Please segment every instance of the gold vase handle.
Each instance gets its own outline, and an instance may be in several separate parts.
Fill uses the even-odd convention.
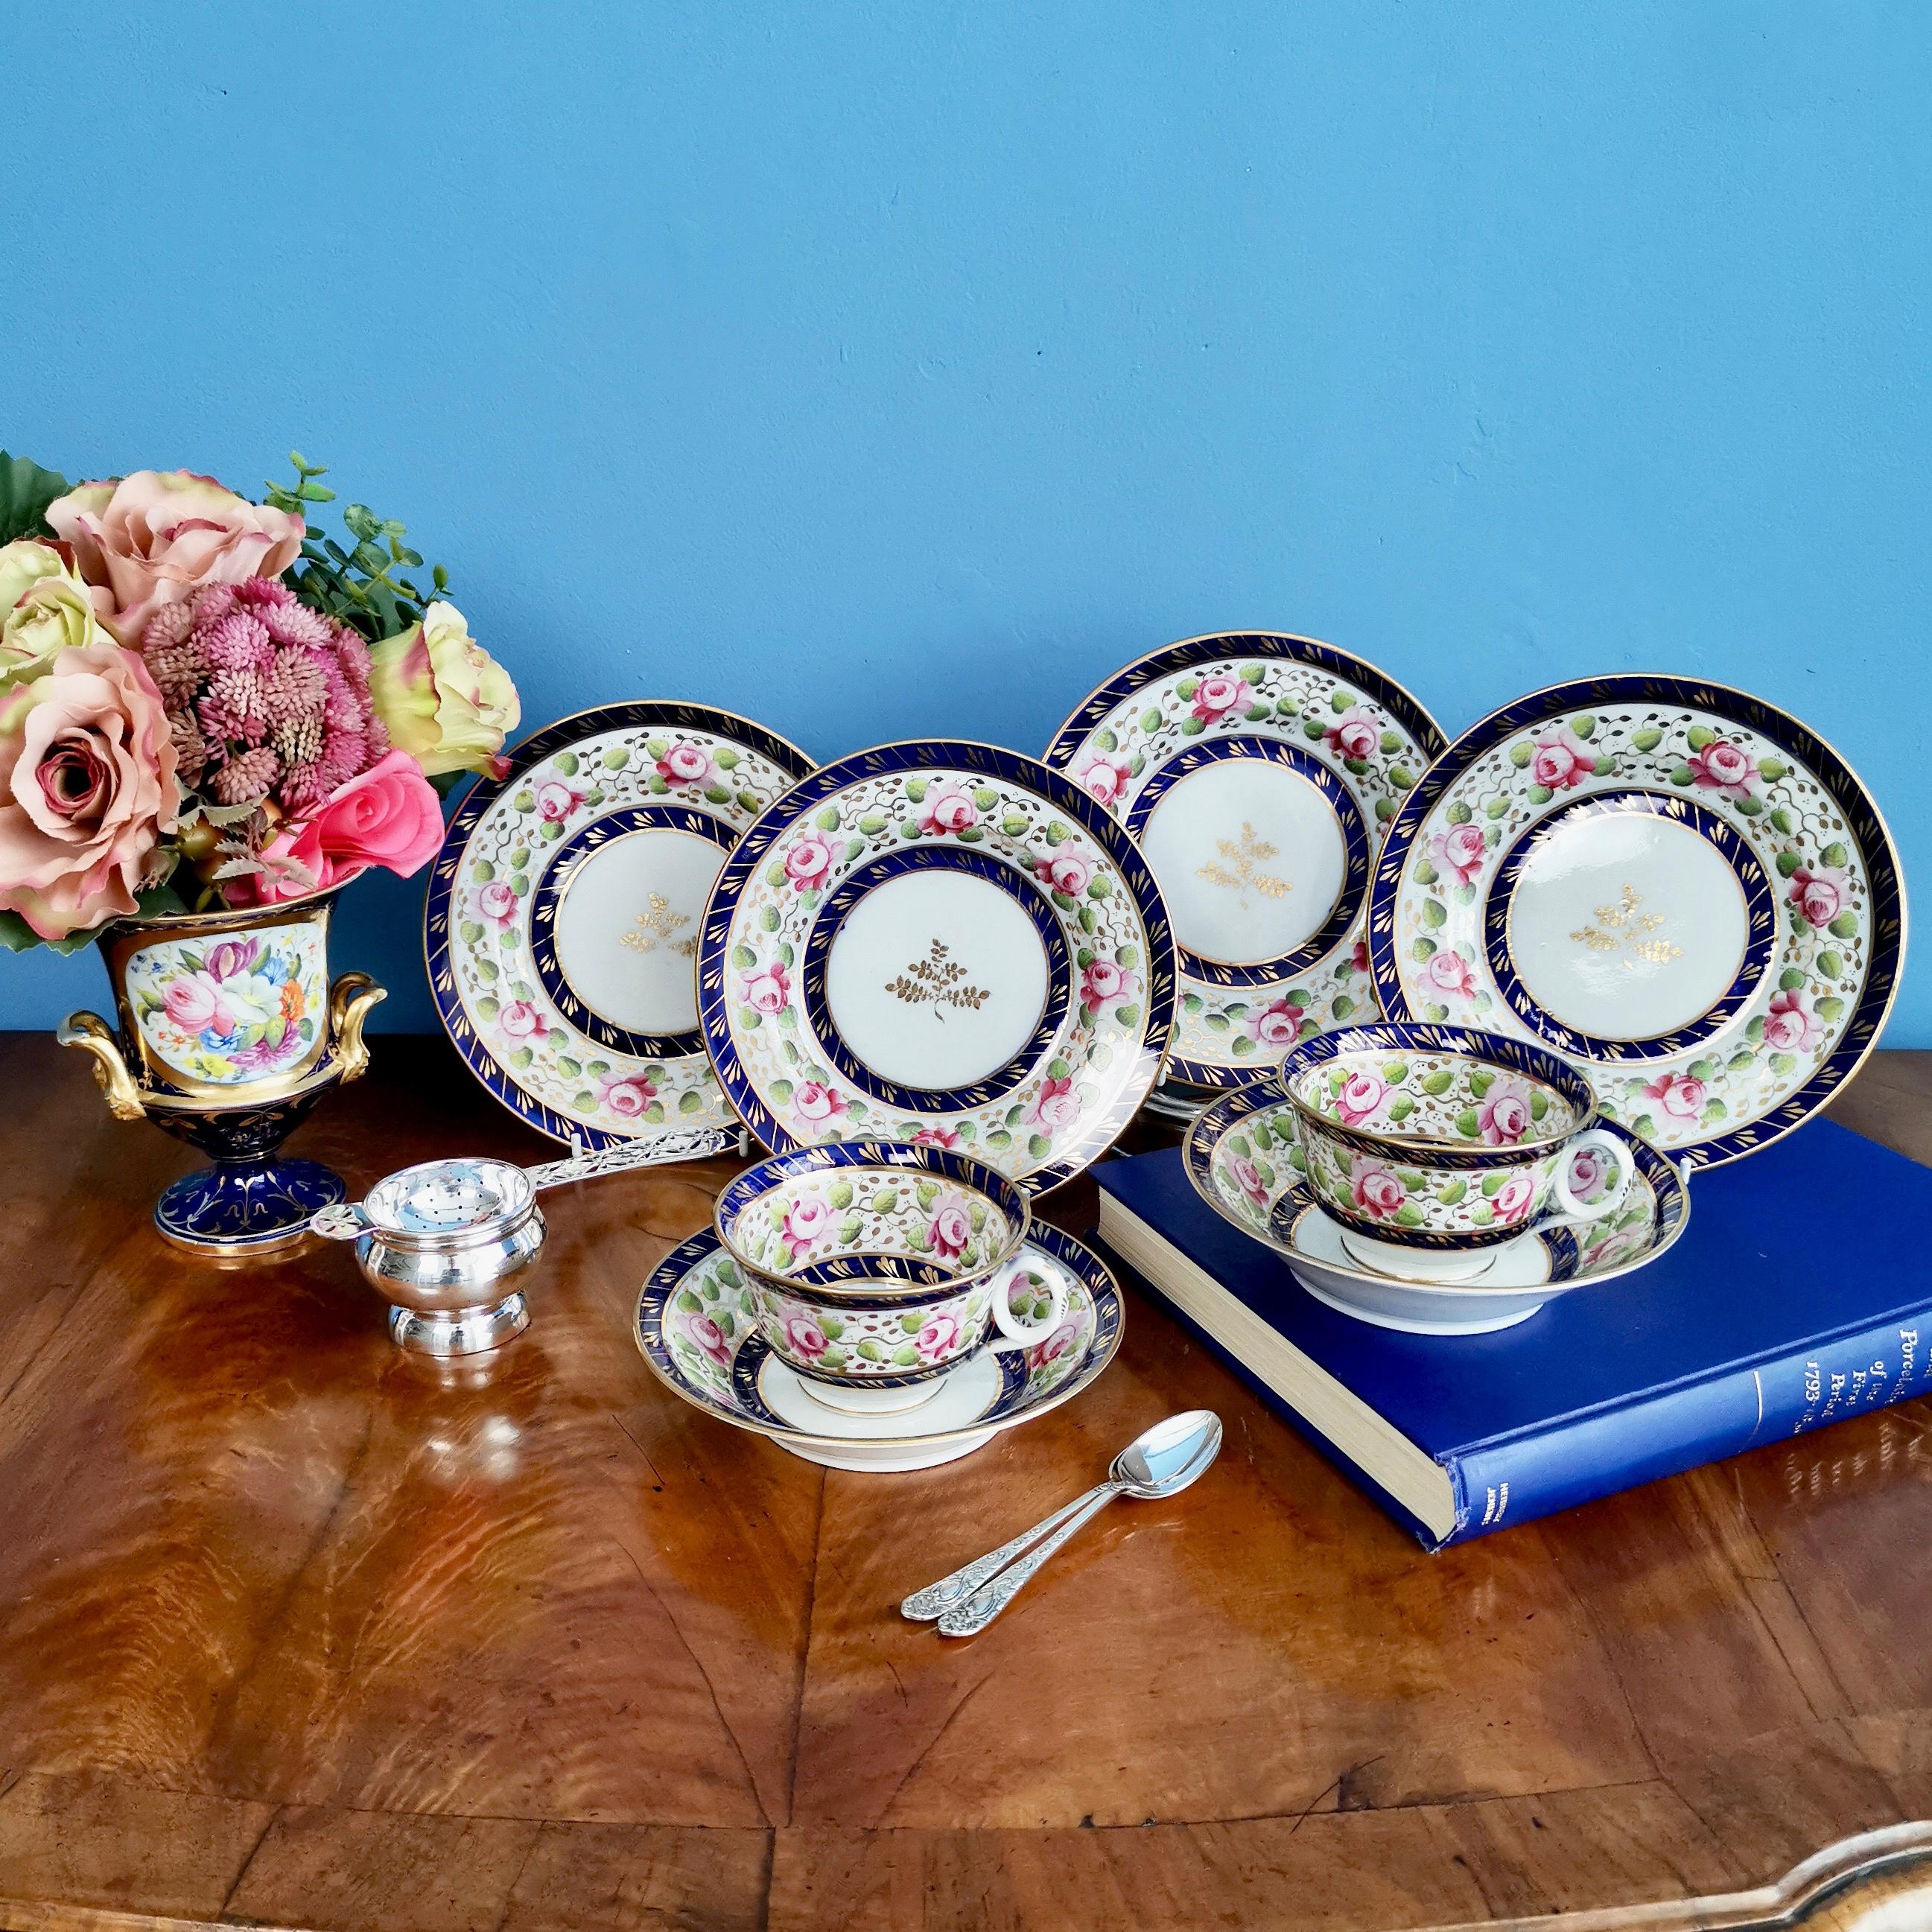
[[[386,990],[362,972],[346,972],[337,976],[331,987],[330,1019],[334,1062],[340,1067],[340,1082],[345,1083],[359,1078],[368,1067],[370,1055],[363,1033],[368,1012],[387,997]]]
[[[124,1120],[139,1120],[146,1116],[141,1094],[128,1066],[113,1029],[98,1014],[84,1010],[70,1014],[57,1029],[56,1037],[61,1045],[81,1048],[93,1058],[94,1076],[115,1118]]]

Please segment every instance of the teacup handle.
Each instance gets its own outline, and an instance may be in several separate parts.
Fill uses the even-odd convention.
[[[992,1306],[994,1322],[1001,1336],[986,1344],[993,1351],[1011,1351],[1036,1346],[1048,1340],[1060,1326],[1065,1316],[1068,1294],[1064,1276],[1058,1267],[1045,1257],[1022,1257],[1010,1265],[994,1289]],[[1010,1300],[1013,1287],[1024,1277],[1034,1273],[1046,1276],[1052,1305],[1045,1320],[1031,1325],[1021,1322],[1012,1313]]]
[[[1606,1129],[1590,1128],[1568,1142],[1562,1152],[1554,1178],[1554,1194],[1565,1216],[1575,1220],[1592,1221],[1606,1215],[1620,1206],[1634,1178],[1634,1165],[1628,1145]],[[1603,1197],[1594,1202],[1586,1202],[1576,1196],[1569,1182],[1568,1169],[1572,1154],[1589,1146],[1597,1148],[1610,1155],[1617,1173],[1617,1179]]]

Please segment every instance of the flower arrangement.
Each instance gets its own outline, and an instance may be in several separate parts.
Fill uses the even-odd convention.
[[[270,904],[343,884],[374,866],[408,877],[430,862],[442,836],[440,793],[466,772],[501,770],[500,748],[520,713],[508,674],[470,636],[439,565],[426,594],[409,573],[422,568],[402,525],[352,502],[343,514],[347,545],[309,520],[335,494],[298,453],[292,484],[269,484],[259,503],[188,470],[149,471],[71,487],[64,477],[0,451],[0,944],[76,948],[113,917]]]

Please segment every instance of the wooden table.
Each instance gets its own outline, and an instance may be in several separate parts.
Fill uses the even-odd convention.
[[[17,1929],[207,1920],[329,1928],[1098,1927],[1417,1926],[1616,1906],[1760,1887],[1848,1834],[1894,1828],[1799,1880],[1932,1846],[1904,1821],[1932,1815],[1932,1408],[1912,1404],[1430,1558],[1158,1313],[1132,1296],[1120,1359],[1078,1402],[948,1469],[893,1478],[828,1473],[692,1412],[654,1381],[628,1339],[638,1286],[668,1245],[707,1223],[718,1162],[556,1196],[531,1330],[486,1367],[441,1374],[393,1350],[344,1250],[226,1273],[172,1255],[149,1230],[148,1204],[187,1155],[154,1130],[111,1121],[84,1066],[40,1037],[0,1040],[8,1206],[0,1250],[0,1924]],[[1174,1503],[1119,1508],[980,1639],[948,1643],[898,1618],[898,1598],[1078,1491],[1147,1422],[1192,1404],[1222,1412],[1228,1446],[1211,1478]],[[406,1161],[458,1150],[542,1156],[437,1042],[382,1040],[371,1078],[329,1101],[296,1143],[364,1182]],[[1932,1161],[1932,1055],[1881,1055],[1838,1106],[1839,1118]],[[1820,1907],[1814,1923],[1872,1923],[1931,1868],[1902,1864]],[[1090,1224],[1091,1184],[1055,1198],[1053,1219]],[[1726,1924],[1762,1916],[1763,1901],[1713,1909]]]

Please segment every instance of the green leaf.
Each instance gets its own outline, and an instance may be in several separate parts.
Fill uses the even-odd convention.
[[[1858,930],[1858,921],[1856,915],[1849,910],[1842,913],[1832,921],[1826,929],[1834,937],[1842,940],[1848,940],[1854,936]]]
[[[1780,991],[1793,991],[1802,988],[1806,984],[1808,976],[1802,969],[1795,967],[1786,968],[1780,976],[1779,984]]]
[[[1405,1202],[1394,1218],[1396,1226],[1411,1228],[1420,1226],[1424,1219],[1422,1213],[1414,1204]]]
[[[1834,841],[1824,846],[1820,855],[1822,862],[1828,867],[1843,867],[1849,863],[1850,855],[1847,848],[1840,842]]]
[[[1669,775],[1670,782],[1678,786],[1689,786],[1694,782],[1694,775],[1688,764],[1681,763],[1674,767]]]
[[[700,1092],[694,1089],[687,1090],[679,1097],[678,1107],[680,1114],[687,1115],[700,1111],[704,1104],[704,1099]]]
[[[1466,1108],[1459,1114],[1454,1124],[1456,1131],[1466,1138],[1475,1138],[1480,1132],[1480,1124],[1478,1114],[1474,1108]]]
[[[1420,902],[1420,910],[1424,924],[1429,928],[1439,929],[1446,923],[1447,909],[1440,901],[1432,897],[1425,897]]]
[[[1777,870],[1782,877],[1790,878],[1802,862],[1798,853],[1786,850],[1780,851],[1776,856],[1774,862]]]
[[[25,537],[50,537],[53,534],[44,520],[46,507],[72,488],[64,477],[22,457],[14,457],[0,449],[0,544]]]
[[[1820,1018],[1827,1022],[1834,1022],[1840,1017],[1845,1010],[1845,1001],[1838,995],[1828,995],[1819,999],[1816,1004],[1815,1011]]]
[[[1512,766],[1519,770],[1527,768],[1534,757],[1534,747],[1529,740],[1521,740],[1511,746],[1509,754]]]
[[[1825,979],[1836,980],[1842,975],[1845,967],[1842,956],[1836,950],[1827,949],[1817,956],[1815,963],[1817,972]]]
[[[1647,752],[1654,748],[1661,740],[1663,733],[1654,727],[1645,727],[1632,734],[1631,742],[1634,748],[1640,752]]]
[[[1460,1204],[1467,1194],[1467,1182],[1464,1178],[1459,1178],[1448,1184],[1437,1192],[1436,1198],[1441,1204],[1452,1207]]]
[[[1570,722],[1570,729],[1579,739],[1587,740],[1593,735],[1597,722],[1593,714],[1583,713],[1574,716]]]
[[[1705,748],[1716,741],[1717,734],[1708,727],[1701,724],[1691,726],[1687,734],[1687,742],[1693,750]]]
[[[923,800],[928,790],[928,781],[923,776],[909,777],[904,781],[903,788],[907,796],[915,802]]]
[[[1028,1137],[1028,1148],[1029,1156],[1036,1160],[1044,1158],[1051,1150],[1051,1141],[1036,1133]]]
[[[1433,1070],[1425,1076],[1420,1084],[1424,1092],[1432,1096],[1438,1096],[1447,1091],[1454,1083],[1454,1076],[1452,1068],[1442,1067]]]

